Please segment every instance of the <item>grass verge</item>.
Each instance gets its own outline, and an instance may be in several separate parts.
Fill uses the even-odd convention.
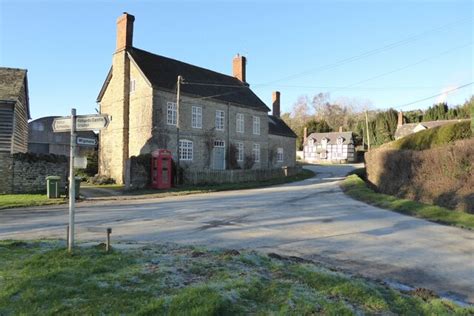
[[[158,191],[154,189],[144,189],[128,191],[123,191],[123,185],[85,185],[80,187],[87,188],[102,188],[116,192],[118,195],[111,195],[107,196],[105,192],[104,198],[115,199],[130,199],[153,198],[160,198],[174,196],[178,196],[202,193],[207,193],[231,190],[237,190],[257,188],[287,183],[304,180],[314,176],[314,172],[303,168],[299,174],[292,176],[283,178],[279,178],[256,182],[211,185],[189,186],[181,186],[164,191],[162,190]],[[0,210],[10,208],[62,204],[68,201],[64,199],[48,199],[46,195],[36,194],[10,194],[6,195],[0,195]]]
[[[19,241],[0,241],[0,315],[33,314],[74,314],[195,315],[311,315],[318,314],[329,315],[402,314],[425,315],[473,315],[474,307],[461,307],[448,300],[438,298],[434,294],[419,296],[420,291],[427,294],[427,290],[402,293],[378,283],[336,272],[298,258],[262,255],[255,252],[239,252],[235,250],[209,250],[200,248],[171,245],[153,245],[127,250],[117,250],[107,253],[97,247],[78,248],[73,255],[66,253],[63,243],[54,241],[23,242]]]
[[[426,204],[411,200],[406,199],[402,199],[389,195],[375,192],[367,186],[365,182],[356,174],[350,175],[342,182],[341,187],[345,193],[353,198],[367,203],[373,205],[392,210],[405,214],[435,222],[463,228],[474,229],[474,215],[452,210],[438,206]]]
[[[145,189],[141,189],[126,191],[122,192],[123,196],[112,196],[109,198],[118,199],[126,199],[149,198],[160,198],[174,196],[179,196],[202,193],[209,193],[223,191],[249,189],[258,188],[300,181],[313,177],[315,175],[313,171],[305,169],[302,169],[302,171],[296,175],[282,178],[278,178],[256,182],[234,183],[190,186],[192,185],[184,185],[167,190]]]
[[[53,205],[62,204],[66,202],[66,200],[61,198],[57,199],[48,199],[46,195],[42,194],[2,194],[0,197],[0,209],[19,207],[37,206],[44,205]]]

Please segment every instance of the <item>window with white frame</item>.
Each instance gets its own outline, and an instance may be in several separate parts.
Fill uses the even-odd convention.
[[[342,137],[338,137],[337,140],[337,145],[342,145],[344,140]]]
[[[315,145],[314,144],[314,139],[310,138],[308,141],[308,145],[311,146]]]
[[[177,123],[177,110],[176,103],[171,102],[167,102],[167,124],[170,125],[176,125]]]
[[[192,161],[193,159],[193,142],[189,140],[180,140],[179,143],[179,159],[185,161]]]
[[[192,106],[192,127],[195,128],[202,128],[202,107],[198,106]]]
[[[277,162],[283,162],[283,148],[277,148],[277,154],[276,159],[277,157]]]
[[[238,142],[236,143],[237,151],[237,161],[242,162],[244,159],[244,144],[242,142]]]
[[[131,79],[130,82],[130,93],[132,93],[136,91],[136,81],[135,79]]]
[[[240,113],[237,113],[236,118],[236,132],[240,133],[244,133],[244,114]]]
[[[322,148],[326,148],[328,140],[327,138],[323,138],[321,141],[321,144]]]
[[[256,163],[260,162],[260,144],[254,143],[253,146],[253,156],[254,160]]]
[[[216,110],[215,125],[216,130],[224,130],[224,119],[225,115],[224,111],[218,110]]]
[[[260,135],[260,117],[254,116],[253,117],[253,134],[258,135]]]

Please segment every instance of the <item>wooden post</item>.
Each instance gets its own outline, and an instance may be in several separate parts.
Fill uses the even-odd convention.
[[[112,228],[107,228],[107,232],[106,245],[106,252],[110,252],[109,251],[111,247],[110,246],[110,235],[112,232]]]

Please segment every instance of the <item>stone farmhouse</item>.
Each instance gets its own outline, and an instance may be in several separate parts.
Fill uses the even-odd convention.
[[[28,123],[29,132],[28,135],[28,152],[39,154],[48,154],[63,155],[69,157],[70,155],[70,133],[66,132],[63,133],[53,132],[52,126],[53,120],[59,116],[50,116],[36,119]],[[78,157],[84,157],[88,154],[96,150],[96,147],[77,146],[77,153]],[[97,135],[91,131],[80,131],[76,133],[78,137],[93,139],[97,139]]]
[[[352,132],[328,132],[326,133],[311,133],[304,141],[304,147],[303,152],[304,160],[308,162],[321,162],[338,163],[355,162],[355,149]]]
[[[404,123],[404,119],[402,110],[398,114],[398,119],[397,128],[394,135],[395,139],[399,139],[401,138],[420,131],[440,126],[452,123],[455,123],[463,121],[469,121],[470,119],[445,120],[432,121],[428,121],[416,123]]]
[[[0,152],[12,154],[18,152],[26,152],[28,145],[28,121],[30,118],[28,91],[27,70],[21,69],[0,67]]]
[[[273,95],[273,115],[267,115],[270,110],[260,98],[250,89],[246,79],[246,57],[237,55],[233,60],[233,77],[155,54],[133,47],[133,34],[134,16],[124,13],[117,21],[116,49],[112,61],[112,65],[97,99],[101,113],[111,115],[111,121],[108,127],[100,132],[99,157],[99,174],[113,177],[119,184],[124,182],[128,168],[130,157],[150,153],[157,149],[169,149],[184,169],[200,170],[207,169],[233,169],[232,160],[241,167],[270,168],[295,165],[296,134],[280,119],[280,95],[277,91]],[[178,106],[177,99],[178,75],[183,78],[179,84],[181,98]],[[230,158],[231,153],[236,155]]]

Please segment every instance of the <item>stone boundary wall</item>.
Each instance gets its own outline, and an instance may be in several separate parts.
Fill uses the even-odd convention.
[[[185,171],[184,176],[184,184],[190,184],[194,185],[205,184],[242,183],[243,182],[255,182],[268,180],[276,178],[295,175],[301,171],[301,166],[297,166],[293,167],[287,167],[268,169],[242,170],[213,170],[191,171]]]
[[[300,165],[293,167],[287,167],[268,169],[236,170],[206,170],[194,171],[190,169],[184,169],[183,184],[193,185],[204,184],[213,184],[232,183],[249,182],[269,180],[269,179],[294,175],[300,172],[302,168]],[[151,186],[151,154],[146,154],[138,156],[132,156],[127,162],[127,169],[130,171],[126,173],[125,182],[127,189],[141,189]],[[173,174],[176,172],[173,167]]]
[[[14,154],[0,154],[0,193],[4,194],[19,193],[42,193],[46,192],[46,177],[52,175],[61,177],[60,187],[65,188],[69,170],[69,163],[67,157],[55,155],[42,155],[27,153],[18,153]]]
[[[408,150],[398,150],[383,148],[373,150],[365,154],[367,178],[380,192],[431,204],[435,204],[456,210],[474,213],[474,138],[457,141],[448,145],[422,151]]]

